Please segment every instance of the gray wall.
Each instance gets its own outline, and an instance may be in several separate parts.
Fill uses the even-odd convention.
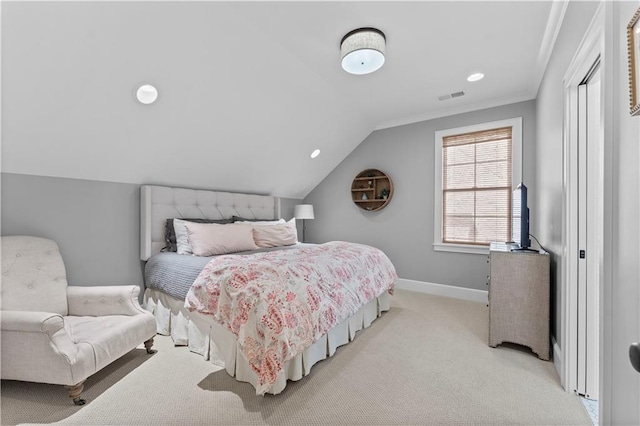
[[[570,2],[558,37],[536,99],[537,128],[538,142],[536,146],[538,161],[536,165],[537,171],[536,175],[538,191],[534,193],[535,201],[532,215],[538,219],[533,223],[531,232],[537,234],[551,255],[552,263],[552,300],[553,304],[552,321],[552,333],[556,338],[558,345],[562,343],[561,331],[563,326],[561,311],[561,294],[562,268],[560,255],[564,252],[563,239],[564,230],[563,225],[563,137],[564,93],[563,78],[583,36],[598,6],[598,2]]]
[[[136,284],[143,286],[143,264],[139,259],[140,223],[140,185],[16,174],[1,173],[1,225],[0,230],[2,235],[31,235],[53,239],[58,243],[66,266],[69,284],[84,286]],[[293,217],[293,207],[301,200],[281,199],[282,216],[287,219]]]
[[[629,113],[629,95],[626,27],[634,13],[640,6],[640,1],[607,3],[607,37],[610,56],[605,71],[611,75],[606,81],[610,84],[611,108],[608,112],[611,121],[605,121],[605,144],[609,145],[607,152],[611,157],[605,157],[605,188],[609,178],[613,190],[609,197],[605,196],[605,205],[612,201],[605,209],[605,223],[609,223],[610,227],[605,226],[605,251],[607,242],[611,244],[611,253],[605,252],[605,278],[609,269],[612,273],[604,283],[602,306],[605,313],[601,329],[605,336],[603,347],[605,368],[601,375],[605,383],[605,409],[602,418],[606,424],[610,418],[610,424],[629,424],[640,425],[640,374],[634,371],[629,361],[628,352],[629,344],[640,341],[640,257],[638,246],[640,235],[639,211],[640,207],[640,170],[638,166],[640,158],[640,116],[631,117]]]
[[[640,424],[640,376],[632,369],[628,357],[628,347],[634,341],[640,341],[640,286],[637,281],[640,274],[640,259],[638,254],[640,194],[640,173],[638,167],[640,156],[640,117],[630,117],[628,112],[629,94],[625,28],[640,3],[640,2],[605,2],[605,51],[603,71],[603,92],[605,99],[604,206],[604,248],[603,259],[604,279],[601,297],[602,322],[599,329],[602,335],[601,360],[601,410],[599,417],[602,424]],[[557,266],[561,266],[563,251],[562,236],[564,232],[562,219],[563,165],[563,77],[598,6],[596,2],[570,2],[564,20],[556,45],[539,91],[536,104],[538,141],[537,183],[538,187],[535,214],[539,220],[535,229],[546,242]],[[555,336],[560,350],[565,350],[569,344],[564,335],[562,288],[565,284],[562,271],[559,267],[554,270],[556,313]]]
[[[2,203],[1,230],[2,235],[31,235],[53,239],[58,243],[66,266],[69,284],[85,286],[137,284],[142,285],[143,279],[141,262],[139,258],[140,213],[139,202],[139,185],[2,173],[1,192]]]
[[[285,198],[281,198],[281,216],[288,220],[292,218],[294,214],[294,209],[296,204],[301,204],[304,200],[297,199]],[[301,233],[302,229],[301,223],[297,223],[298,227],[299,239],[302,239]]]
[[[535,101],[527,101],[514,104],[462,114],[376,131],[367,138],[329,175],[305,198],[305,202],[314,205],[315,219],[307,221],[307,240],[318,243],[333,240],[343,240],[373,245],[383,250],[393,262],[400,278],[486,290],[487,256],[433,251],[434,145],[434,131],[515,117],[523,117],[523,178],[531,193],[535,193]],[[359,208],[352,202],[350,189],[353,178],[361,171],[368,168],[376,168],[385,172],[391,177],[394,187],[393,199],[382,211],[368,212]]]

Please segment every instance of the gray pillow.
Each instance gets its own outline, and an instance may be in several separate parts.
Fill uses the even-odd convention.
[[[274,222],[279,220],[277,219],[255,219],[243,218],[235,215],[231,217],[234,222],[244,221],[242,222],[257,222],[268,221],[272,221]]]
[[[165,239],[166,245],[163,251],[172,252],[177,252],[177,246],[175,230],[173,224],[173,218],[171,218],[166,220],[165,233]],[[207,223],[226,224],[233,223],[233,219],[213,219],[191,218],[180,219],[191,222],[202,223]]]

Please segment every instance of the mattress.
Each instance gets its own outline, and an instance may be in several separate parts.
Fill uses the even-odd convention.
[[[152,256],[147,262],[145,266],[145,287],[151,289],[157,290],[174,298],[184,300],[191,286],[201,271],[212,258],[178,254],[175,252],[162,252]],[[245,255],[262,252],[278,250],[285,250],[312,245],[310,244],[299,243],[294,245],[269,248],[265,248],[249,251],[236,253],[233,255]]]

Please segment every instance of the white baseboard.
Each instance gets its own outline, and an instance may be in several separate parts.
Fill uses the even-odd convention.
[[[553,352],[553,359],[554,365],[560,379],[562,387],[567,391],[567,387],[565,382],[564,367],[563,363],[564,359],[562,351],[557,342],[554,336],[550,339],[552,340]]]
[[[399,278],[396,284],[396,288],[403,290],[425,293],[465,300],[486,303],[488,302],[488,291],[472,289],[461,287],[412,280]]]

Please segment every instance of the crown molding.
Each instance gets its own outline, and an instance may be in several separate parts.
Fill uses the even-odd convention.
[[[436,110],[425,113],[415,115],[382,122],[377,125],[374,130],[381,130],[438,118],[446,117],[459,114],[466,113],[499,106],[511,104],[519,102],[531,100],[535,98],[535,94],[527,92],[505,97],[494,98],[470,104],[467,104],[449,108]]]

